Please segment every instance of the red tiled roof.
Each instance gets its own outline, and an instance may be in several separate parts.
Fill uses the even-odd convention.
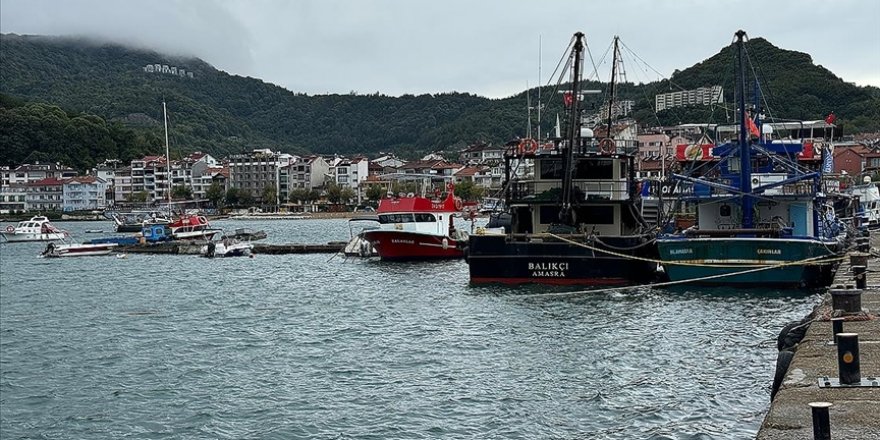
[[[61,180],[53,177],[49,177],[35,182],[28,183],[29,186],[61,186],[64,182]]]

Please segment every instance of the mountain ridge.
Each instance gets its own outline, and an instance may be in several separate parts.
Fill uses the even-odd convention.
[[[260,79],[230,74],[215,68],[199,58],[168,55],[151,50],[77,38],[0,34],[0,92],[19,99],[56,105],[73,112],[82,112],[103,118],[108,124],[124,123],[133,129],[161,135],[161,126],[130,124],[132,119],[161,121],[161,99],[168,101],[172,144],[186,151],[203,150],[219,155],[266,147],[296,153],[373,153],[392,150],[411,157],[429,151],[459,149],[473,142],[503,142],[517,136],[525,136],[526,90],[507,98],[491,99],[468,93],[451,92],[393,97],[381,94],[336,94],[310,95],[292,91]],[[809,54],[779,49],[760,37],[749,41],[749,54],[770,64],[761,71],[767,78],[765,87],[778,103],[773,104],[782,118],[817,119],[834,110],[847,131],[875,131],[880,119],[880,89],[847,83],[823,67],[813,65]],[[618,98],[635,100],[634,118],[648,125],[707,121],[706,108],[680,108],[653,114],[653,95],[664,91],[704,86],[724,68],[731,46],[726,46],[718,53],[686,69],[674,72],[669,80],[638,84],[620,84]],[[182,67],[195,78],[144,72],[144,66],[157,63]],[[596,111],[601,104],[599,96],[585,103],[586,111]],[[547,116],[561,110],[561,102],[548,102]],[[606,83],[588,82],[586,88],[603,88]],[[732,83],[724,84],[725,94],[732,96]],[[550,131],[550,121],[544,121],[541,130]],[[553,91],[549,86],[541,91],[546,97]]]

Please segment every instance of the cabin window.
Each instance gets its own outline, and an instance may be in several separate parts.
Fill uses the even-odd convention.
[[[437,221],[433,214],[425,213],[419,213],[415,214],[415,221],[418,222],[428,222],[432,223]]]
[[[574,179],[613,179],[613,165],[612,161],[599,159],[584,159],[577,161]]]
[[[561,159],[546,159],[539,162],[540,172],[540,179],[549,180],[562,178],[562,163]]]
[[[559,219],[560,207],[558,206],[548,205],[550,206],[540,206],[539,213],[539,224],[549,224],[558,223]]]
[[[578,223],[599,225],[614,224],[614,206],[590,206],[585,209],[578,212],[580,218],[576,219]]]
[[[413,214],[387,214],[379,215],[379,221],[381,224],[400,223],[407,223],[414,222]]]

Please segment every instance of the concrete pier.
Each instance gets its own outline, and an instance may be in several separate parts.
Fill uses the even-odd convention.
[[[872,233],[871,242],[871,255],[868,259],[865,288],[861,296],[860,311],[847,313],[833,310],[831,290],[843,290],[844,296],[856,285],[849,257],[840,266],[831,289],[825,294],[821,303],[816,307],[806,323],[807,328],[802,340],[793,348],[794,355],[782,354],[779,359],[791,360],[778,391],[773,400],[757,436],[761,440],[814,439],[814,429],[811,403],[826,402],[832,404],[827,409],[832,439],[880,439],[880,387],[820,387],[820,378],[829,377],[832,381],[840,376],[837,344],[833,345],[832,318],[842,318],[843,333],[858,333],[858,361],[862,383],[878,383],[880,379],[880,260],[875,257],[880,238]],[[837,297],[838,308],[852,300]]]
[[[324,244],[275,244],[253,243],[253,254],[299,254],[322,253],[337,253],[342,251],[347,243],[344,242],[331,242]],[[118,252],[136,253],[184,255],[196,255],[200,254],[202,248],[208,242],[200,242],[169,242],[141,245],[124,246],[118,248]]]

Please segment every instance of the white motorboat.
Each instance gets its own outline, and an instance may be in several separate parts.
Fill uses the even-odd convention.
[[[28,220],[19,222],[17,226],[8,225],[0,234],[8,242],[45,241],[61,240],[68,236],[67,232],[63,231],[52,225],[47,217],[43,216],[36,216]]]
[[[225,239],[219,242],[210,242],[206,245],[202,247],[201,255],[208,258],[221,257],[252,256],[253,245],[248,242],[243,242],[236,240]]]
[[[118,245],[115,243],[88,244],[64,243],[60,243],[50,242],[41,255],[48,258],[61,257],[93,256],[108,255]]]

